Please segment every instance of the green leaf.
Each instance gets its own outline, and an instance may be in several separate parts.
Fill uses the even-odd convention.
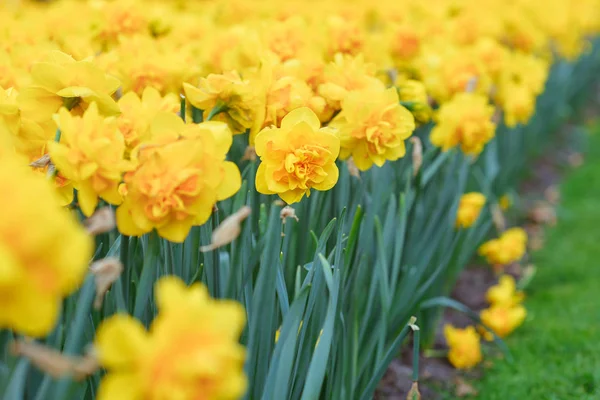
[[[18,362],[10,377],[10,380],[3,397],[4,400],[10,400],[25,399],[25,392],[29,366],[29,360],[22,358]]]
[[[316,347],[312,360],[311,360],[301,399],[304,400],[318,399],[324,379],[331,347],[337,310],[337,298],[339,291],[339,269],[335,269],[335,276],[332,276],[331,270],[331,266],[322,254],[318,254],[322,266],[329,292],[329,303],[321,336]]]

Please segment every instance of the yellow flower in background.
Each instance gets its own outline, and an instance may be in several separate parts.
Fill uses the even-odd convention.
[[[342,110],[332,121],[329,126],[337,129],[341,144],[340,158],[345,159],[352,156],[355,164],[362,171],[368,170],[374,164],[380,167],[388,160],[394,161],[404,156],[406,152],[404,141],[411,135],[415,128],[414,116],[400,104],[396,87],[381,91],[350,92],[343,101]]]
[[[149,139],[151,123],[158,113],[164,112],[177,113],[180,107],[179,100],[175,94],[168,94],[162,97],[157,89],[147,86],[140,98],[135,92],[129,92],[119,99],[118,104],[122,112],[118,117],[118,129],[122,133],[128,152],[132,150],[145,140]]]
[[[6,189],[2,197],[3,206],[0,212],[0,300],[0,329],[11,329],[21,334],[37,337],[45,336],[52,330],[60,313],[63,298],[73,292],[83,280],[92,256],[93,241],[70,213],[61,207],[57,196],[48,180],[36,174],[26,167],[23,159],[3,146],[0,150],[0,184]]]
[[[303,65],[292,61],[282,64],[274,57],[264,57],[257,75],[250,75],[250,79],[261,82],[261,92],[257,95],[257,99],[262,100],[260,107],[257,107],[255,120],[251,129],[249,141],[250,145],[254,144],[256,134],[266,127],[279,127],[283,118],[289,113],[295,109],[303,107],[309,107],[316,113],[321,122],[329,120],[333,112],[327,105],[326,100],[315,94],[310,86],[298,76]]]
[[[471,369],[482,361],[481,347],[479,335],[473,326],[462,329],[446,324],[444,327],[444,336],[449,347],[448,359],[453,366],[459,369]]]
[[[232,142],[232,134],[226,124],[215,121],[186,125],[176,114],[164,113],[155,118],[150,128],[153,141],[143,144],[131,155],[137,167],[124,175],[124,183],[120,189],[125,199],[116,211],[118,229],[123,234],[131,236],[139,236],[156,229],[160,236],[173,242],[183,242],[192,226],[201,225],[208,220],[217,201],[230,197],[238,191],[241,185],[241,176],[236,164],[224,160]]]
[[[436,117],[437,123],[431,131],[430,137],[431,143],[445,151],[458,146],[466,155],[478,155],[484,147],[495,135],[496,126],[491,120],[494,113],[494,107],[489,105],[486,97],[472,93],[459,93],[450,102],[444,103],[438,111]]]
[[[120,111],[118,105],[111,96],[120,86],[120,82],[115,78],[105,73],[90,59],[77,61],[67,54],[57,51],[51,51],[42,61],[34,63],[31,67],[31,84],[21,89],[18,98],[18,103],[24,117],[39,123],[47,122],[61,107],[65,107],[76,115],[82,115],[92,102],[97,103],[99,112],[107,116],[117,115]]]
[[[168,93],[180,94],[182,86],[182,82],[197,78],[200,71],[188,49],[180,47],[175,48],[167,43],[144,36],[138,35],[120,39],[119,43],[109,52],[98,55],[98,64],[119,79],[122,84],[122,91],[127,92],[132,91],[141,96],[146,87],[153,87],[164,95]]]
[[[478,254],[486,258],[487,262],[492,265],[508,265],[521,259],[525,253],[527,241],[527,233],[521,228],[516,227],[508,230],[501,234],[499,238],[488,241],[479,247]]]
[[[513,305],[497,304],[481,311],[480,316],[482,323],[494,331],[495,334],[502,338],[507,336],[523,323],[527,314],[526,309],[521,305]],[[484,329],[484,338],[489,341],[493,340],[493,335]]]
[[[107,1],[95,2],[98,19],[98,23],[94,28],[96,32],[96,37],[105,49],[116,43],[120,37],[129,36],[149,30],[149,22],[147,21],[146,14],[141,3],[129,0],[126,1],[112,2]]]
[[[422,82],[415,80],[402,77],[396,80],[396,86],[398,91],[399,99],[413,114],[416,120],[420,123],[425,123],[429,122],[432,112],[425,87]]]
[[[256,174],[256,188],[258,192],[265,194],[278,194],[288,205],[299,201],[305,196],[309,197],[311,189],[323,191],[331,189],[338,180],[339,172],[335,163],[340,150],[340,139],[327,128],[322,128],[319,119],[310,108],[302,107],[294,110],[284,117],[279,128],[267,128],[258,133],[255,142],[255,150],[261,161]]]
[[[233,71],[220,75],[212,74],[205,78],[201,78],[197,88],[187,83],[183,84],[185,95],[190,104],[199,109],[204,111],[204,118],[207,119],[211,110],[221,106],[224,110],[212,119],[225,122],[230,126],[233,134],[240,134],[252,127],[259,106],[255,91],[257,89],[252,86],[248,80],[243,80],[237,72]]]
[[[198,282],[188,288],[178,277],[168,276],[157,281],[155,290],[158,313],[147,332],[139,321],[125,314],[115,315],[102,322],[96,334],[95,344],[101,365],[109,371],[102,379],[98,393],[98,400],[127,399],[161,400],[174,398],[182,400],[209,399],[235,400],[241,398],[246,391],[247,381],[243,371],[246,350],[237,342],[245,325],[245,311],[239,303],[229,300],[217,300],[210,298],[206,287]]]
[[[456,225],[458,227],[467,228],[473,225],[477,220],[484,205],[485,205],[486,199],[482,193],[476,192],[470,192],[461,196],[457,212]]]
[[[131,168],[130,162],[124,159],[125,147],[123,136],[118,130],[117,121],[114,117],[104,117],[100,115],[96,104],[92,103],[82,117],[72,115],[63,107],[56,116],[56,122],[61,132],[60,142],[49,141],[48,146],[48,152],[58,171],[66,178],[73,182],[74,186],[78,191],[78,202],[84,215],[89,216],[93,213],[98,203],[98,196],[111,204],[120,204],[122,199],[118,189],[123,173]]]
[[[350,91],[354,91],[370,89],[374,90],[384,90],[384,85],[380,80],[375,77],[376,69],[375,64],[367,63],[361,54],[355,57],[347,55],[336,54],[333,61],[325,66],[323,74],[323,82],[318,88],[318,94],[325,98],[329,105],[336,110],[340,109],[343,101]]]
[[[489,288],[486,293],[486,299],[491,305],[496,306],[496,305],[500,306],[511,307],[517,305],[523,301],[524,297],[524,293],[516,290],[516,284],[514,278],[510,275],[504,275],[500,276],[499,283]]]
[[[506,194],[499,199],[499,205],[502,210],[506,210],[510,208],[512,203],[512,201],[510,195]]]
[[[499,103],[504,113],[504,119],[506,126],[512,128],[519,124],[526,124],[534,114],[536,102],[536,95],[528,89],[525,85],[519,84],[507,84],[500,88],[499,97]]]

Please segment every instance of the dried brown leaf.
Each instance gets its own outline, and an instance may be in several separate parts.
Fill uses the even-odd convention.
[[[104,207],[99,209],[89,218],[84,221],[84,225],[89,233],[92,235],[96,235],[108,232],[114,229],[116,225],[115,214],[111,207]]]
[[[423,163],[423,149],[421,140],[417,137],[411,137],[409,142],[413,143],[412,157],[413,165],[413,176],[417,175],[421,168]]]
[[[211,242],[209,245],[203,246],[199,249],[203,252],[211,251],[219,247],[230,243],[238,237],[241,231],[240,224],[251,214],[251,208],[248,206],[244,206],[223,221],[215,230],[212,235]]]
[[[12,343],[11,348],[13,354],[27,358],[32,364],[45,373],[55,378],[69,376],[73,376],[76,380],[80,380],[94,373],[99,367],[97,358],[93,351],[88,351],[83,357],[75,357],[67,356],[56,350],[39,343],[32,341],[19,340]]]
[[[108,257],[95,262],[90,266],[90,270],[95,276],[96,290],[96,294],[94,302],[94,309],[100,309],[104,296],[111,286],[120,276],[123,270],[123,266],[119,259],[114,257]]]

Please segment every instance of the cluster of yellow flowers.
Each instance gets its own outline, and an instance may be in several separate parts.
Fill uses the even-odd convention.
[[[405,142],[417,125],[435,119],[431,142],[445,151],[455,147],[476,156],[494,136],[499,111],[509,126],[527,121],[535,108],[535,97],[542,91],[553,56],[576,58],[587,46],[587,37],[600,30],[600,19],[592,17],[600,0],[570,1],[490,0],[482,2],[435,0],[435,4],[414,2],[369,2],[365,0],[321,2],[288,2],[275,6],[269,1],[152,2],[64,0],[42,4],[22,1],[0,11],[0,119],[13,139],[15,148],[32,162],[49,155],[53,163],[34,167],[41,174],[55,167],[54,180],[64,205],[72,202],[74,188],[83,214],[90,215],[100,200],[118,206],[118,227],[123,234],[138,235],[156,228],[167,240],[182,241],[191,226],[205,223],[216,201],[232,196],[240,187],[240,171],[226,159],[234,135],[245,135],[262,162],[255,179],[258,192],[278,195],[289,204],[300,200],[312,190],[328,190],[336,184],[339,173],[334,161],[349,159],[362,171],[405,156]],[[186,97],[186,123],[178,120],[179,94]]]
[[[490,306],[480,312],[481,321],[499,337],[505,337],[523,323],[527,314],[522,302],[525,294],[516,290],[516,283],[512,276],[504,274],[499,277],[499,283],[489,288],[485,296]],[[444,334],[449,348],[448,359],[453,366],[460,369],[469,369],[480,363],[482,359],[480,340],[480,333],[488,341],[493,340],[493,335],[482,327],[478,327],[479,333],[472,325],[462,330],[447,324],[444,328]],[[479,254],[484,257],[494,268],[496,272],[501,271],[504,266],[519,261],[526,253],[527,234],[522,228],[516,227],[504,231],[499,238],[490,240],[479,247]],[[455,223],[457,228],[463,229],[471,227],[478,219],[487,199],[482,193],[471,192],[465,194],[460,198]],[[508,208],[510,199],[505,195],[499,201],[499,209]]]
[[[516,289],[515,279],[509,275],[501,275],[499,283],[489,288],[486,294],[486,300],[490,303],[490,307],[481,311],[480,315],[481,321],[499,337],[505,337],[522,324],[527,314],[525,309],[521,303],[524,298],[524,294]],[[493,335],[483,327],[478,327],[479,332],[472,326],[461,329],[448,324],[444,326],[444,335],[449,348],[448,359],[453,366],[459,369],[470,369],[480,363],[483,358],[481,351],[481,334],[488,341],[493,340]]]

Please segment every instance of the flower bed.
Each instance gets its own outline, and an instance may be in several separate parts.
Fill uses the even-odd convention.
[[[19,2],[0,11],[2,42],[0,60],[0,180],[6,189],[0,219],[0,344],[3,366],[0,370],[0,387],[10,398],[253,399],[368,399],[410,332],[416,351],[431,344],[441,305],[471,311],[446,298],[464,265],[478,253],[498,272],[525,256],[527,237],[521,229],[504,225],[501,211],[533,153],[539,152],[586,94],[600,68],[598,49],[592,39],[599,29],[598,1],[513,1],[411,3],[327,2],[83,2],[67,0],[47,3]],[[525,312],[513,283],[505,276],[488,297],[492,305],[465,330],[448,326],[449,360],[458,368],[470,368],[481,360],[480,335],[497,342],[521,323]]]

